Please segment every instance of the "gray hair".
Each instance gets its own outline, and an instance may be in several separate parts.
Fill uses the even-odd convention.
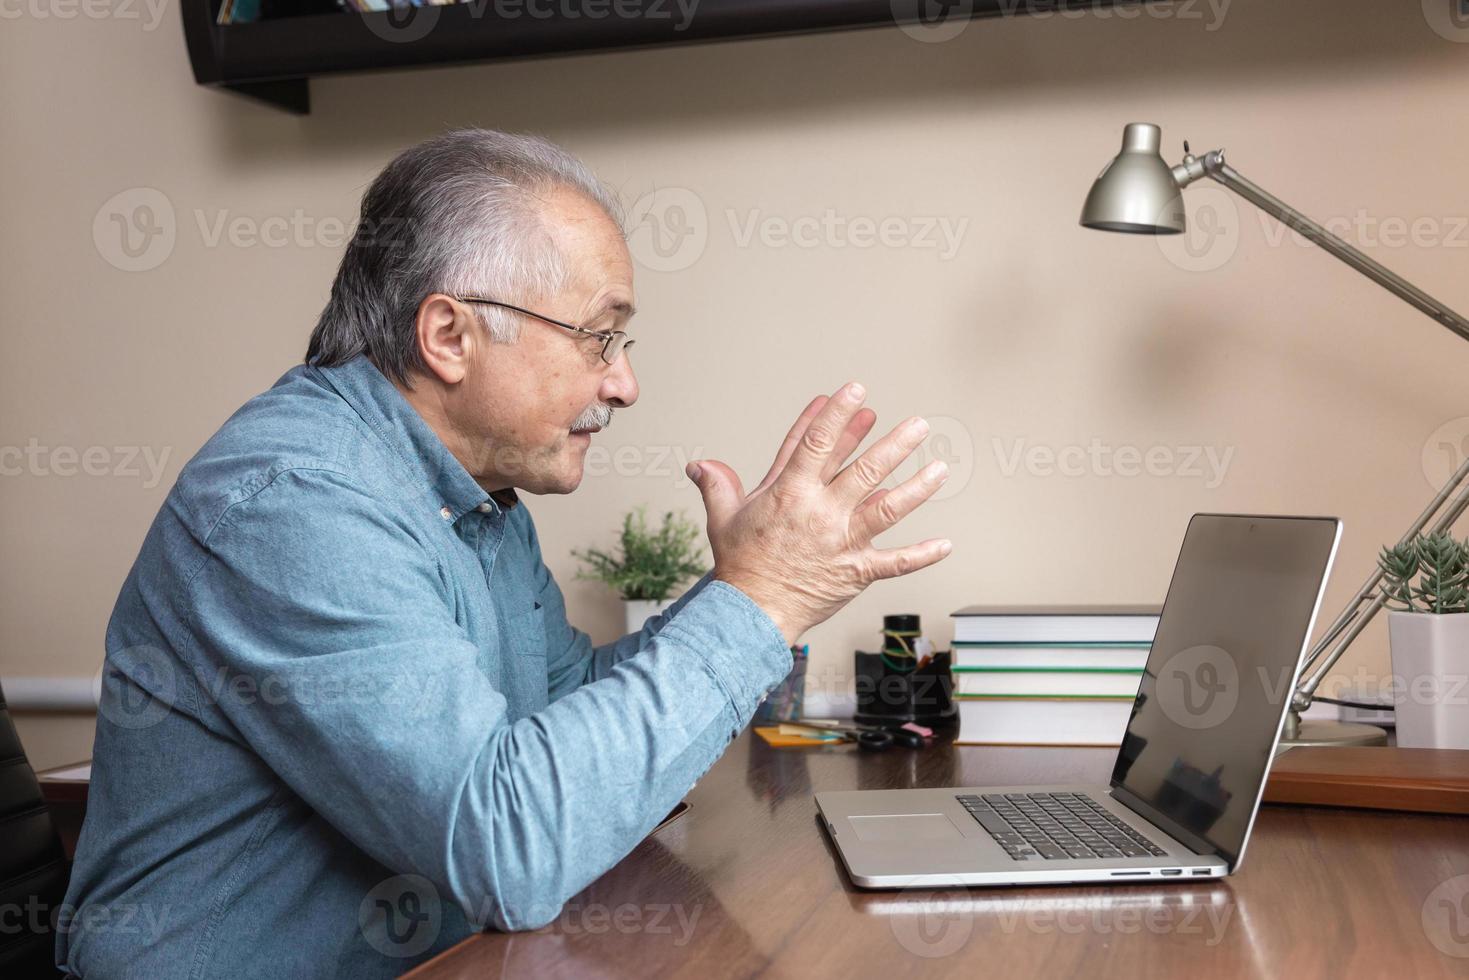
[[[426,369],[418,348],[415,327],[417,307],[430,292],[484,295],[520,305],[547,298],[563,287],[567,270],[541,218],[542,194],[557,187],[578,191],[600,207],[622,229],[621,208],[614,194],[580,161],[556,145],[538,137],[471,128],[451,131],[413,146],[393,159],[372,183],[362,200],[360,219],[338,269],[330,297],[311,335],[305,360],[310,364],[331,367],[362,353],[389,378],[408,386],[411,372]],[[475,312],[493,342],[509,343],[518,338],[520,324],[511,311],[476,304]]]

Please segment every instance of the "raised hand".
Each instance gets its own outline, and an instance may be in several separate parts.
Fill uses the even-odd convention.
[[[708,533],[715,562],[715,577],[742,590],[761,606],[792,643],[807,630],[830,617],[875,581],[907,574],[940,561],[952,551],[948,539],[934,539],[894,549],[876,549],[871,540],[913,511],[942,486],[947,476],[947,465],[936,460],[890,491],[878,487],[921,443],[929,431],[926,421],[915,417],[894,428],[843,469],[843,464],[874,426],[876,414],[864,408],[865,390],[850,382],[832,396],[814,399],[790,429],[765,479],[748,494],[729,465],[711,459],[690,463],[686,471],[700,489],[708,517]]]

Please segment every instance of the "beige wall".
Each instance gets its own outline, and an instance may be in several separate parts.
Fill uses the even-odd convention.
[[[121,445],[168,453],[162,478],[25,473],[0,477],[0,674],[89,675],[99,668],[106,617],[145,530],[182,464],[231,411],[298,360],[340,254],[336,222],[352,219],[362,188],[396,149],[449,126],[473,124],[544,133],[583,156],[631,202],[661,187],[703,233],[673,272],[639,270],[641,402],[600,439],[603,447],[666,447],[723,458],[757,480],[789,421],[811,394],[859,377],[887,422],[920,412],[936,418],[958,469],[948,496],[910,519],[893,540],[949,534],[956,551],[939,569],[874,588],[810,637],[816,670],[844,674],[853,647],[872,644],[883,612],[916,610],[942,645],[952,609],[972,601],[1158,601],[1186,519],[1196,509],[1337,513],[1348,525],[1329,605],[1342,604],[1379,547],[1430,495],[1424,460],[1469,431],[1463,383],[1469,348],[1395,299],[1208,187],[1189,192],[1191,212],[1209,208],[1232,233],[1198,256],[1145,239],[1084,232],[1075,223],[1083,195],[1131,119],[1163,124],[1167,155],[1224,144],[1238,168],[1310,214],[1352,221],[1374,255],[1461,309],[1469,309],[1463,156],[1469,148],[1469,46],[1439,37],[1415,2],[1237,0],[1166,19],[1087,16],[975,23],[947,43],[920,43],[897,29],[316,81],[312,116],[298,118],[192,85],[174,4],[153,31],[137,20],[21,16],[0,28],[0,446],[110,447],[103,466],[122,467]],[[640,449],[643,475],[590,477],[576,496],[530,502],[575,620],[601,640],[614,635],[619,609],[602,588],[573,580],[569,548],[607,540],[625,507],[641,502],[702,514],[697,494],[654,449]],[[1091,446],[1206,447],[1229,461],[1220,483],[1196,476],[1064,475],[1010,460],[1016,447]],[[176,242],[157,269],[125,272],[104,215],[99,249],[93,221],[113,194],[157,189],[175,213]],[[822,233],[815,248],[778,244],[779,224],[831,211],[842,219],[900,219],[889,234],[920,234],[929,218],[965,226],[955,255],[924,247],[853,247],[843,232]],[[86,718],[27,725],[31,751],[44,766],[86,753]],[[219,218],[296,222],[283,247],[209,242]],[[1379,625],[1339,670],[1387,671],[1385,636]],[[1426,219],[1407,243],[1382,221]],[[652,258],[646,224],[633,237],[639,259]]]

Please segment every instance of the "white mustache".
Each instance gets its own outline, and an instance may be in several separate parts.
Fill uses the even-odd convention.
[[[580,414],[570,428],[574,431],[586,430],[596,428],[605,428],[610,425],[613,415],[613,409],[609,406],[601,404],[594,404]]]

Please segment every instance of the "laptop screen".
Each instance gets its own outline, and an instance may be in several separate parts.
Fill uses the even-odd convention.
[[[1336,519],[1195,515],[1189,525],[1111,780],[1143,804],[1166,830],[1169,821],[1203,841],[1233,865],[1241,854],[1328,572],[1340,528]]]

